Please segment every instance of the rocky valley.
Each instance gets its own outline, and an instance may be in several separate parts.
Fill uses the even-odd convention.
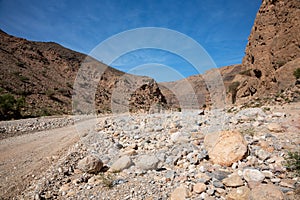
[[[154,200],[215,199],[242,200],[246,199],[285,200],[300,200],[300,33],[300,0],[263,0],[250,34],[243,63],[209,70],[204,74],[195,75],[178,81],[158,83],[152,78],[128,74],[115,69],[89,56],[70,50],[52,42],[35,42],[12,36],[0,31],[0,124],[0,199],[139,199]]]

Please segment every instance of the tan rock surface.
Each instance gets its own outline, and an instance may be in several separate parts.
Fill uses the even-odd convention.
[[[222,165],[229,166],[233,163],[243,158],[247,151],[247,143],[244,139],[240,132],[236,131],[223,131],[221,132],[208,134],[205,136],[204,143],[206,149],[207,149],[209,156],[210,159],[213,163]]]
[[[259,199],[264,200],[282,200],[284,199],[284,195],[283,194],[278,187],[277,187],[273,185],[267,184],[264,184],[260,185],[251,190],[249,198],[249,200],[255,200]]]
[[[227,195],[227,197],[226,195],[227,200],[249,200],[250,189],[248,187],[244,186],[241,187],[232,189]]]

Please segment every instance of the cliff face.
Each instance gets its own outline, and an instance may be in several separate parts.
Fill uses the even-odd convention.
[[[226,95],[226,104],[247,104],[257,106],[259,101],[262,100],[261,104],[293,101],[299,99],[300,93],[299,87],[295,85],[296,79],[293,74],[296,69],[300,67],[300,0],[264,0],[257,14],[248,42],[242,64],[218,68],[219,72],[222,77]],[[162,91],[171,107],[180,107],[179,102],[189,102],[185,99],[190,94],[195,94],[200,105],[205,104],[209,106],[215,104],[217,105],[223,101],[221,96],[211,99],[215,93],[214,89],[208,87],[207,83],[216,81],[207,76],[209,72],[202,75],[193,76],[185,79],[171,83],[164,83],[160,84]],[[186,82],[193,88],[189,89],[185,89],[182,83]],[[206,75],[206,82],[201,78]]]
[[[72,105],[73,85],[79,69],[86,61],[88,57],[85,55],[65,48],[55,43],[49,42],[34,42],[11,36],[0,30],[0,95],[8,94],[18,98],[22,97],[25,101],[25,104],[21,111],[21,117],[28,117],[45,115],[64,114],[72,114]],[[96,89],[95,99],[96,109],[98,113],[109,113],[113,111],[112,106],[112,96],[116,88],[122,88],[122,91],[126,91],[128,95],[126,106],[133,111],[147,111],[154,104],[159,104],[165,107],[164,98],[157,86],[156,82],[147,77],[140,77],[126,74],[107,66],[96,60],[90,59],[91,63],[103,70],[103,74],[99,79],[99,83]],[[130,79],[135,81],[127,81],[124,79]],[[89,85],[88,81],[85,85]],[[120,79],[124,80],[123,83]]]
[[[300,36],[299,32],[300,28],[300,0],[264,0],[257,14],[249,39],[242,64],[248,71],[248,76],[237,76],[235,80],[240,82],[240,86],[237,93],[237,101],[242,102],[249,100],[253,96],[257,97],[262,95],[275,93],[292,85],[295,83],[295,78],[292,73],[295,69],[300,67]]]

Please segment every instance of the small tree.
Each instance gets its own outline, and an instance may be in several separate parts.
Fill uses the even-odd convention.
[[[16,99],[15,98],[13,95],[9,94],[2,94],[4,95],[0,95],[0,120],[8,120],[13,118],[18,119],[16,118],[21,118],[21,108],[24,107],[25,101],[23,97]]]
[[[297,68],[294,72],[293,75],[297,78],[295,79],[299,79],[300,77],[300,68]]]
[[[298,151],[299,152],[295,151],[297,152],[288,152],[287,156],[285,157],[286,165],[287,169],[290,171],[296,172],[294,173],[299,176],[300,174],[300,152]]]

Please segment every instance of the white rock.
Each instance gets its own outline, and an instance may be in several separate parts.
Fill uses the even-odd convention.
[[[131,158],[128,156],[124,156],[120,158],[113,163],[110,168],[110,171],[115,172],[119,172],[130,167],[133,164]]]
[[[257,153],[258,158],[263,161],[267,159],[271,156],[271,153],[268,152],[262,149],[260,149]]]
[[[171,141],[175,142],[176,143],[184,143],[189,141],[189,137],[187,136],[188,135],[181,132],[176,132],[172,134],[171,137]]]
[[[136,163],[135,164],[140,168],[144,170],[150,170],[157,169],[157,168],[159,161],[157,157],[152,155],[143,155],[139,156]]]
[[[261,172],[265,175],[266,178],[270,178],[274,177],[274,174],[270,171],[265,171],[267,170]]]
[[[273,118],[278,117],[283,117],[287,114],[279,112],[276,112],[272,114],[272,116]]]
[[[252,181],[257,182],[261,182],[265,179],[265,175],[258,170],[256,169],[244,169],[243,171],[243,175],[244,179],[248,182]]]

